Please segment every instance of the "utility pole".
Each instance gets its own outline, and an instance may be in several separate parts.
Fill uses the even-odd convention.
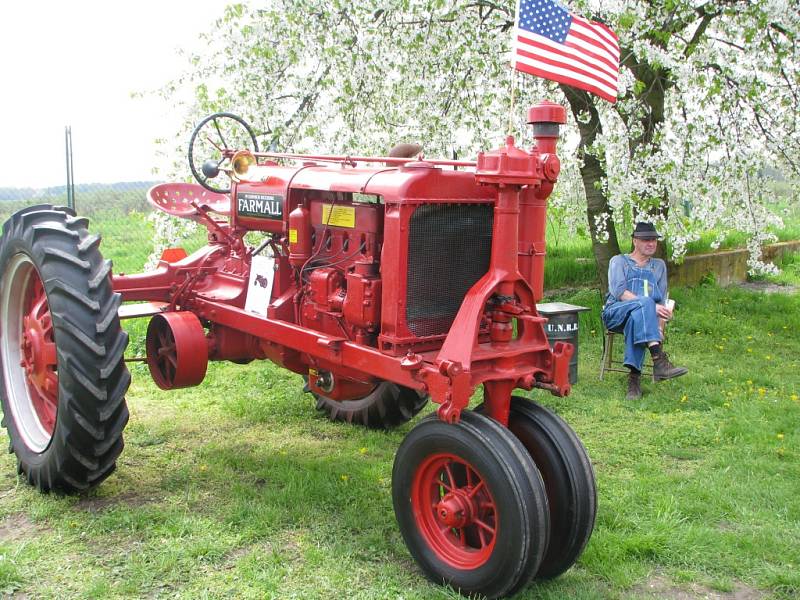
[[[66,159],[67,185],[67,206],[75,211],[75,200],[74,181],[73,160],[72,143],[71,126],[65,126],[65,133]]]

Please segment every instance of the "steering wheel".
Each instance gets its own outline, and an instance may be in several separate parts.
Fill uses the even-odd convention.
[[[229,162],[235,151],[247,149],[258,153],[258,145],[254,131],[244,119],[231,113],[220,112],[209,115],[198,124],[192,133],[189,144],[188,157],[191,171],[198,183],[208,190],[217,193],[230,193],[230,182],[226,188],[210,182],[219,175],[222,166]]]

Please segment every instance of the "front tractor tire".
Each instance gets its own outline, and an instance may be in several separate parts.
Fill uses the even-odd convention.
[[[459,424],[446,424],[433,415],[423,420],[406,436],[396,455],[392,477],[393,504],[400,531],[410,552],[430,580],[449,585],[464,594],[495,598],[503,596],[528,583],[538,570],[549,541],[549,514],[544,483],[532,459],[524,447],[509,431],[487,417],[463,410]]]
[[[511,396],[511,401],[508,429],[522,444],[530,455],[542,476],[548,499],[550,523],[550,541],[536,575],[536,579],[550,579],[558,576],[570,568],[577,560],[585,548],[591,536],[596,518],[597,500],[595,477],[588,453],[576,434],[565,421],[552,411],[524,397]],[[481,403],[475,410],[482,414],[485,408]]]
[[[372,392],[363,397],[349,400],[339,401],[314,393],[317,402],[316,409],[326,413],[330,420],[360,425],[373,429],[390,429],[395,428],[411,420],[428,403],[428,396],[420,395],[417,391],[389,382],[381,381]]]
[[[124,396],[131,380],[123,356],[128,338],[120,326],[117,313],[121,297],[113,292],[110,276],[111,262],[103,259],[98,248],[100,238],[87,232],[88,219],[76,217],[72,210],[39,204],[17,212],[4,224],[0,244],[0,399],[10,442],[9,451],[16,455],[19,473],[41,491],[78,492],[97,485],[112,473],[123,447],[122,433],[129,416]]]
[[[596,518],[597,500],[595,477],[588,453],[576,434],[567,423],[552,411],[526,398],[512,396],[508,429],[520,440],[533,459],[543,478],[549,502],[551,529],[551,540],[536,577],[540,579],[550,579],[558,576],[570,568],[577,560],[585,548],[591,536]]]

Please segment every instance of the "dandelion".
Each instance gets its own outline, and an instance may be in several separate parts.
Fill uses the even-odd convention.
[[[746,383],[748,386],[752,386],[753,385],[753,381],[748,379],[746,382]]]
[[[368,451],[369,450],[365,447],[361,447],[359,450],[359,452],[361,455],[365,455]]]
[[[349,476],[345,474],[342,474],[340,477],[341,481],[346,483],[347,482],[349,481]]]
[[[754,352],[753,351],[752,348],[747,348],[747,352],[750,353]]]
[[[776,436],[778,440],[783,440],[784,438],[784,434],[782,433],[778,433]]]
[[[719,374],[723,374],[724,372],[725,371],[721,368],[718,370]]]
[[[208,469],[207,465],[203,464],[202,463],[199,467],[200,472],[206,472]]]
[[[790,399],[795,402],[798,402],[800,399],[800,397],[796,394],[791,394]]]
[[[686,395],[682,395],[680,402],[684,403],[687,402],[688,398],[688,396]]]
[[[765,355],[765,359],[767,360],[771,360],[772,356],[771,358],[771,355]]]
[[[759,395],[764,396],[766,393],[766,389],[762,387],[761,386],[758,390]]]
[[[752,340],[753,338],[753,336],[747,336],[747,340]]]
[[[783,457],[785,453],[785,449],[782,447],[781,447],[777,449],[776,452],[780,457]]]
[[[723,403],[723,407],[728,408],[732,407],[730,406],[732,405],[728,402],[724,402],[726,403]]]
[[[716,347],[719,351],[723,351],[724,350],[724,346],[720,345],[717,345]]]

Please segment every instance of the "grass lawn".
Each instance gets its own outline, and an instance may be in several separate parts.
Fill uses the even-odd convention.
[[[427,582],[407,552],[396,526],[390,498],[391,467],[395,450],[413,423],[386,434],[329,422],[315,412],[313,399],[301,393],[301,378],[264,362],[243,366],[213,363],[202,387],[168,393],[158,391],[141,365],[133,367],[134,381],[128,397],[131,419],[117,472],[93,492],[81,497],[42,496],[17,479],[12,455],[0,458],[0,592],[27,598],[175,597],[180,598],[455,598],[458,594]],[[669,330],[668,348],[677,362],[691,367],[689,376],[658,384],[646,383],[642,401],[625,402],[623,375],[611,374],[601,383],[597,378],[601,341],[598,293],[584,290],[563,299],[593,307],[581,323],[580,382],[564,400],[538,393],[533,396],[562,415],[577,430],[592,457],[598,481],[599,511],[593,538],[576,566],[555,581],[531,585],[518,598],[701,598],[798,597],[800,585],[800,292],[767,294],[734,288],[674,289],[679,314]]]
[[[390,495],[394,451],[417,420],[389,433],[330,423],[315,411],[312,397],[301,393],[302,379],[265,362],[246,365],[212,364],[202,386],[168,393],[158,390],[141,364],[132,364],[133,383],[128,396],[131,418],[117,472],[92,493],[76,497],[40,495],[17,478],[13,455],[0,456],[0,597],[51,598],[457,598],[459,594],[427,582],[405,548],[395,522]],[[577,565],[557,580],[529,585],[517,598],[800,598],[800,290],[800,255],[785,257],[782,274],[762,283],[797,286],[793,291],[767,294],[753,289],[704,287],[670,290],[679,307],[666,344],[676,363],[690,366],[688,376],[661,384],[644,383],[645,395],[639,402],[625,402],[625,376],[611,373],[602,383],[597,378],[602,343],[597,290],[581,290],[557,298],[593,308],[581,317],[580,382],[564,400],[540,392],[530,395],[563,416],[584,440],[596,470],[599,506],[595,532]],[[116,271],[137,271],[151,250],[152,224],[135,211],[117,222],[113,215],[95,215],[92,229],[104,233],[103,252],[114,259]],[[586,238],[566,239],[548,253],[546,281],[551,288],[594,281],[596,270]],[[142,323],[133,326],[129,356],[143,354]],[[799,218],[783,234],[797,238]],[[707,236],[691,250],[702,251],[712,238]],[[202,231],[191,240],[202,244]]]

